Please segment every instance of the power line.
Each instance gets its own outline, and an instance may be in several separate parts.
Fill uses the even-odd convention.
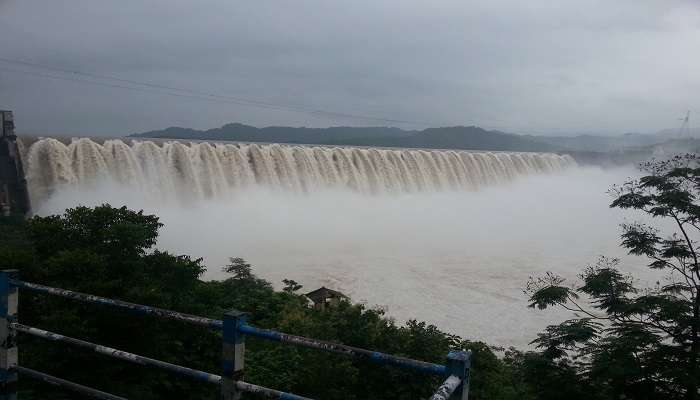
[[[37,68],[78,76],[123,83],[143,87],[134,87],[82,79],[43,74],[33,72],[7,69],[2,70],[9,72],[21,73],[46,78],[86,83],[109,87],[180,97],[192,98],[224,103],[276,110],[302,113],[329,118],[358,119],[372,121],[427,126],[438,126],[443,124],[420,121],[386,118],[355,114],[337,112],[325,110],[313,109],[294,105],[262,101],[254,99],[210,93],[203,91],[159,84],[145,81],[126,79],[115,76],[96,74],[46,65],[22,60],[0,57],[0,62],[28,67]],[[149,90],[144,87],[158,90]],[[159,90],[166,90],[165,92]]]
[[[170,96],[197,99],[219,103],[234,104],[246,106],[251,106],[250,104],[239,102],[220,100],[199,96],[152,90],[136,87],[127,86],[87,80],[61,76],[52,75],[34,72],[11,69],[0,67],[0,70],[3,71],[23,74],[31,76],[60,80],[68,81],[99,86],[123,89],[147,93],[151,93]],[[265,107],[269,109],[273,107]],[[280,111],[284,109],[276,109]]]
[[[55,71],[70,74],[84,76],[92,78],[109,80],[154,88],[158,89],[175,90],[175,91],[198,95],[237,101],[254,104],[270,106],[271,104],[255,100],[245,99],[229,96],[218,95],[202,91],[174,87],[146,82],[120,78],[119,77],[96,74],[50,66],[21,60],[11,59],[0,57],[1,62],[16,64]],[[295,108],[301,110],[301,108],[292,106],[285,106],[291,108]]]

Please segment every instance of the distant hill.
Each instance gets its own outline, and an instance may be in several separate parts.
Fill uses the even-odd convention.
[[[132,137],[165,138],[197,140],[221,140],[251,142],[268,142],[306,144],[345,145],[420,148],[442,148],[484,150],[525,151],[557,151],[557,146],[544,141],[540,138],[524,136],[497,131],[489,131],[473,126],[466,127],[462,126],[441,128],[431,128],[419,131],[414,131],[385,127],[346,127],[312,128],[274,127],[259,128],[237,123],[231,123],[218,128],[203,131],[185,128],[173,127],[158,131],[152,131],[131,135]]]
[[[131,135],[135,137],[162,138],[188,139],[195,140],[222,140],[252,142],[272,142],[310,144],[321,144],[339,141],[350,141],[357,139],[370,137],[375,138],[394,138],[408,136],[416,132],[402,130],[398,128],[386,127],[338,127],[320,128],[270,127],[260,128],[238,123],[231,123],[218,128],[203,130],[199,130],[177,127],[172,127],[162,130],[147,132]]]
[[[647,147],[652,146],[670,141],[681,141],[689,139],[696,139],[700,138],[700,128],[690,128],[689,133],[689,137],[680,137],[679,128],[671,128],[652,133],[645,134],[639,133],[626,133],[621,135],[609,136],[590,135],[590,134],[571,136],[531,136],[563,150],[575,151],[616,152],[636,149],[642,147]]]
[[[392,147],[419,148],[430,148],[480,150],[536,151],[555,151],[557,147],[533,137],[522,136],[493,130],[489,131],[475,126],[458,126],[456,127],[429,128],[404,137],[382,138],[367,138],[350,141],[341,141],[339,144]]]
[[[265,142],[303,144],[371,146],[384,147],[519,151],[564,152],[571,154],[582,163],[607,164],[614,165],[638,162],[659,154],[697,150],[699,139],[678,139],[678,129],[667,129],[651,134],[629,133],[616,136],[579,135],[575,136],[544,136],[520,135],[493,130],[487,130],[474,126],[462,126],[409,130],[387,127],[345,127],[313,128],[273,127],[259,128],[238,123],[231,123],[215,129],[202,130],[174,127],[131,135],[132,137],[165,138],[192,140],[219,140],[249,142]],[[691,134],[700,138],[700,129],[693,128]]]
[[[693,153],[700,154],[700,139],[694,138],[688,138],[684,139],[671,139],[645,146],[627,147],[605,151],[569,151],[568,153],[574,157],[579,164],[614,165],[636,164],[654,158],[664,159],[678,153]]]
[[[669,129],[665,129],[660,131],[655,135],[657,135],[664,137],[678,139],[679,137],[679,128],[673,128]],[[688,131],[689,136],[692,138],[700,138],[700,127],[691,127]]]

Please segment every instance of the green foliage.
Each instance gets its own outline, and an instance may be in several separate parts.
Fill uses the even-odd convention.
[[[571,288],[565,287],[563,278],[551,275],[529,281],[527,292],[530,296],[530,306],[542,309],[556,305],[576,313],[579,317],[548,328],[532,342],[542,351],[519,356],[526,374],[536,370],[547,376],[559,368],[568,386],[583,391],[570,394],[574,398],[593,389],[597,396],[603,399],[697,399],[700,380],[699,358],[700,354],[700,265],[698,261],[696,237],[700,231],[700,207],[697,203],[700,192],[700,167],[698,157],[686,154],[666,161],[655,161],[644,164],[643,169],[648,175],[612,189],[615,198],[610,207],[639,210],[653,217],[671,220],[675,229],[664,237],[657,228],[641,223],[623,224],[622,244],[631,254],[646,257],[649,261],[648,267],[665,272],[664,284],[658,283],[656,287],[641,289],[634,286],[634,279],[618,271],[618,260],[602,258],[593,266],[586,268],[580,276],[581,285]],[[537,398],[556,398],[556,390],[547,386],[539,387],[526,376],[526,381],[536,386]],[[586,302],[579,301],[578,295],[586,295]]]
[[[579,296],[571,288],[560,285],[564,282],[564,279],[554,275],[549,271],[542,277],[532,278],[527,282],[526,292],[531,294],[529,307],[542,310],[548,307],[565,303],[571,298],[575,299]]]
[[[519,386],[528,390],[521,398],[531,398],[541,400],[558,400],[562,399],[573,400],[592,400],[602,399],[599,388],[594,387],[590,381],[579,374],[577,365],[567,358],[553,358],[549,355],[538,352],[523,352],[511,349],[506,352],[504,361],[510,366],[519,382]]]
[[[230,263],[226,265],[223,269],[224,272],[229,273],[233,275],[232,279],[242,281],[249,281],[254,278],[252,272],[252,266],[243,259],[238,257],[232,257],[228,259]]]
[[[424,322],[411,321],[400,327],[382,311],[343,301],[322,311],[309,308],[305,297],[295,294],[302,286],[292,280],[285,280],[285,291],[275,291],[269,282],[255,276],[251,265],[241,258],[232,258],[223,270],[231,275],[223,281],[203,281],[199,279],[204,271],[202,260],[153,249],[161,225],[156,216],[104,205],[96,208],[77,207],[55,216],[32,218],[26,221],[0,219],[0,268],[19,268],[23,280],[215,318],[231,308],[249,312],[253,323],[258,326],[423,360],[441,363],[450,349],[471,349],[474,353],[471,390],[471,399],[530,399],[530,393],[515,367],[499,359],[487,345],[463,340]],[[203,328],[146,316],[137,316],[116,310],[22,291],[19,314],[22,323],[185,366],[218,373],[221,348],[220,334]],[[386,366],[379,366],[337,355],[249,338],[246,345],[246,381],[320,399],[426,399],[440,383],[440,378]],[[20,358],[23,365],[132,399],[189,399],[218,398],[216,388],[150,368],[137,366],[81,350],[22,336],[20,340]],[[73,399],[74,395],[21,378],[23,399]]]
[[[601,324],[596,322],[590,318],[581,318],[566,321],[558,325],[548,326],[544,332],[539,334],[537,339],[532,342],[539,348],[545,349],[543,354],[553,359],[559,358],[565,355],[567,351],[576,350],[579,343],[586,343],[598,337],[601,329]]]
[[[297,283],[296,281],[288,279],[283,279],[284,286],[283,291],[287,292],[288,293],[294,293],[298,291],[303,287],[302,285]]]

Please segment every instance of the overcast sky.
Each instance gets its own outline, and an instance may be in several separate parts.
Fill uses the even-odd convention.
[[[700,0],[535,1],[509,0],[438,1],[388,0],[308,1],[304,0],[204,1],[0,0],[0,58],[230,97],[274,105],[254,106],[173,91],[61,72],[0,61],[0,108],[15,110],[19,133],[95,135],[117,135],[175,126],[210,128],[234,121],[260,126],[392,125],[412,129],[430,126],[474,125],[520,133],[566,134],[593,132],[609,134],[636,131],[648,132],[681,125],[677,120],[688,109],[700,112]],[[312,110],[420,122],[416,124],[312,114]],[[159,94],[154,91],[180,94],[186,97]],[[106,85],[137,87],[126,89]]]

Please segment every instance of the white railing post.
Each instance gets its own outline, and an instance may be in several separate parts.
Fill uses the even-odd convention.
[[[233,310],[225,313],[223,320],[223,342],[222,365],[221,400],[240,400],[242,392],[237,389],[236,383],[243,380],[245,348],[245,337],[239,330],[240,326],[245,324],[249,314]]]
[[[452,351],[447,355],[446,370],[446,376],[455,376],[460,379],[462,383],[459,385],[449,398],[451,400],[468,400],[469,390],[469,385],[471,361],[471,352],[461,351]]]

